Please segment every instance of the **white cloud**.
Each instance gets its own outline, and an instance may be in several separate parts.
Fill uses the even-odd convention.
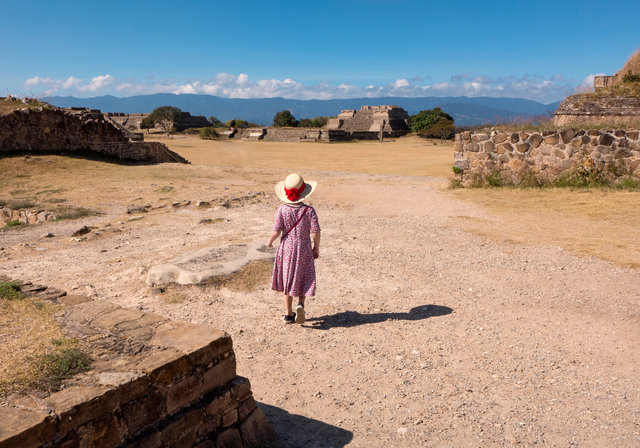
[[[95,92],[104,88],[112,84],[116,80],[112,75],[106,74],[107,75],[102,75],[94,77],[89,84],[77,86],[77,89],[82,92],[88,91],[91,92]]]
[[[64,94],[77,95],[117,93],[124,96],[167,92],[179,94],[208,94],[231,98],[257,98],[280,97],[296,99],[323,99],[396,96],[413,97],[434,95],[441,96],[494,96],[527,98],[543,102],[556,101],[577,90],[575,88],[593,85],[593,75],[589,75],[584,81],[566,80],[561,74],[548,77],[529,75],[495,78],[467,73],[451,76],[449,80],[428,84],[420,77],[398,78],[388,84],[359,86],[351,83],[333,84],[325,80],[315,84],[304,84],[290,77],[282,79],[265,79],[251,80],[248,74],[242,73],[237,75],[221,72],[209,79],[181,82],[171,79],[160,80],[153,76],[149,76],[140,81],[133,78],[119,79],[109,74],[95,76],[88,81],[72,76],[59,80],[38,76],[27,79],[24,83],[25,88],[31,90],[40,89],[42,95]]]

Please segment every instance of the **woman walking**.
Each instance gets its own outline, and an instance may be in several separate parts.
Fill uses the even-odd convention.
[[[282,236],[278,247],[274,265],[271,288],[284,294],[284,300],[286,311],[284,318],[284,323],[305,323],[305,311],[304,306],[306,296],[315,296],[316,284],[316,278],[314,260],[319,257],[320,231],[317,214],[314,208],[302,202],[314,192],[318,183],[314,181],[305,182],[299,174],[292,173],[285,180],[278,183],[275,188],[276,195],[283,203],[277,210],[272,234],[267,242],[267,246],[272,247],[273,242],[280,236]],[[292,308],[293,297],[298,297],[298,303],[294,312]]]

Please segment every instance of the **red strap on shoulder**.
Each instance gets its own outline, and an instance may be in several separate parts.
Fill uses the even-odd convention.
[[[290,229],[289,229],[282,235],[281,240],[292,230],[294,229],[304,216],[306,214],[307,210],[309,207],[305,205],[305,208],[302,214],[301,215],[293,225]]]

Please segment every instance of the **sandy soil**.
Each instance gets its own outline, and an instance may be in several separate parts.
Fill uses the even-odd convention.
[[[0,234],[0,273],[112,301],[116,303],[222,329],[233,335],[239,374],[250,378],[255,397],[288,447],[481,446],[640,447],[640,311],[640,271],[593,258],[575,256],[557,246],[529,246],[468,233],[459,226],[459,216],[488,223],[501,232],[501,221],[485,209],[460,200],[442,189],[447,182],[441,178],[305,170],[303,176],[320,181],[312,202],[318,212],[324,238],[318,263],[318,295],[307,302],[307,324],[283,325],[281,297],[268,289],[268,278],[257,290],[248,292],[196,287],[180,289],[180,301],[154,296],[144,282],[146,270],[179,254],[230,241],[267,240],[277,203],[271,186],[287,173],[273,168],[207,167],[208,181],[198,177],[196,187],[180,185],[179,198],[193,201],[191,205],[175,208],[158,198],[150,202],[154,209],[131,222],[122,201],[105,197],[102,216],[30,227]],[[195,200],[212,200],[223,196],[240,198],[233,207],[196,208]],[[71,234],[84,224],[96,227],[85,241],[70,241]],[[241,200],[248,192],[268,192],[261,200]],[[204,168],[195,165],[179,168],[187,175],[201,173]],[[50,231],[55,238],[39,238]],[[199,223],[211,217],[212,224]]]

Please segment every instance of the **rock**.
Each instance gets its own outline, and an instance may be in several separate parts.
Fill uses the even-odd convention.
[[[151,205],[146,205],[140,206],[132,205],[127,208],[127,214],[147,213],[148,209],[151,208]]]
[[[49,232],[49,233],[44,234],[39,238],[53,238],[55,235],[53,233]]]
[[[82,227],[72,234],[73,237],[76,237],[84,235],[89,233],[91,230],[88,226],[84,226]]]
[[[20,291],[26,294],[32,294],[38,292],[43,291],[47,289],[47,287],[43,285],[34,284],[30,282],[28,282],[23,284],[19,287]]]
[[[128,222],[135,221],[143,219],[143,216],[136,216],[131,218],[130,218],[127,220]]]

